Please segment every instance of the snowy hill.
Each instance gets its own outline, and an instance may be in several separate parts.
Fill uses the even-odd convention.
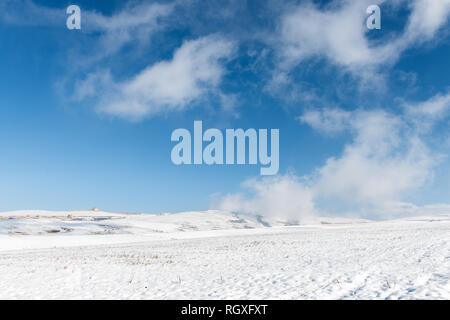
[[[84,211],[69,212],[17,211],[0,214],[0,299],[21,298],[69,298],[202,299],[407,299],[450,299],[450,215],[428,216],[377,222],[336,218],[318,218],[309,225],[296,225],[218,211],[190,212],[171,214],[147,215]]]
[[[195,212],[148,214],[115,213],[100,211],[61,211],[57,212],[49,211],[26,210],[0,213],[0,234],[21,235],[69,234],[73,235],[128,234],[140,234],[174,232],[216,230],[237,229],[249,229],[276,226],[298,225],[294,222],[270,219],[254,216],[243,215],[217,210],[211,210]],[[339,224],[368,222],[369,220],[337,218],[315,218],[309,224]]]
[[[134,214],[114,213],[99,211],[71,211],[61,212],[39,211],[21,211],[0,213],[0,234],[21,235],[56,234],[87,235],[116,234],[143,234],[169,232],[200,231],[205,230],[231,229],[252,228],[264,226],[252,218],[244,219],[229,213],[210,210],[203,212],[188,212],[172,214]]]
[[[270,227],[292,226],[293,222],[265,219],[260,217],[240,215],[233,213],[215,210],[191,212],[152,214],[138,214],[116,213],[100,211],[62,211],[58,212],[31,210],[0,213],[0,250],[8,250],[68,246],[76,245],[139,242],[148,240],[216,236],[229,233],[234,230],[249,229],[266,229]],[[335,224],[362,223],[368,221],[362,220],[351,220],[339,218],[318,218],[310,223],[317,225],[324,224]]]

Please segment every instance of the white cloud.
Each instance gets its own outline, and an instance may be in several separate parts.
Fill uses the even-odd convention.
[[[311,57],[319,55],[327,57],[329,60],[342,65],[348,66],[356,64],[361,65],[368,63],[373,63],[377,58],[378,54],[370,49],[365,34],[362,22],[365,15],[365,10],[369,2],[365,1],[346,1],[340,6],[333,5],[330,9],[320,9],[315,5],[308,2],[302,4],[282,17],[280,32],[281,30],[282,56],[286,62],[298,62]],[[374,1],[378,3],[381,1]]]
[[[426,118],[434,120],[438,120],[446,117],[450,110],[450,92],[444,94],[439,94],[433,97],[427,101],[419,103],[410,103],[405,105],[406,110],[410,116],[417,117],[422,121]]]
[[[383,8],[396,5],[409,2],[401,0],[391,3],[381,0],[367,0],[355,1],[347,0],[345,1],[334,1],[323,9],[310,2],[303,3],[289,10],[281,19],[279,30],[280,39],[276,43],[281,61],[281,68],[286,70],[310,58],[325,58],[329,62],[372,82],[377,80],[378,66],[383,65],[391,65],[395,63],[403,52],[411,47],[433,39],[438,31],[447,23],[450,12],[450,0],[437,1],[433,0],[414,0],[411,4],[411,12],[404,32],[397,36],[383,41],[371,43],[366,36],[368,31],[365,25],[366,9],[371,4],[385,5],[382,9],[382,20],[383,18]]]
[[[400,199],[404,196],[420,187],[432,178],[433,168],[437,162],[437,157],[427,147],[414,127],[401,116],[379,110],[373,111],[354,111],[347,119],[346,128],[353,135],[352,142],[345,146],[343,154],[337,158],[330,158],[326,161],[325,165],[317,170],[317,178],[315,186],[315,192],[318,197],[334,197],[362,205],[377,206]],[[328,112],[324,109],[323,114]]]
[[[281,217],[293,220],[312,216],[322,210],[325,202],[330,214],[341,211],[342,205],[349,213],[374,218],[389,218],[404,215],[423,214],[448,210],[449,206],[428,206],[420,207],[403,201],[433,179],[435,169],[444,156],[433,151],[427,145],[427,135],[432,132],[423,130],[416,123],[416,118],[407,112],[403,114],[397,114],[381,110],[363,110],[349,111],[338,109],[307,110],[299,119],[301,123],[306,124],[319,131],[327,134],[346,131],[351,135],[351,139],[345,146],[341,155],[327,159],[324,164],[316,169],[307,177],[301,180],[292,175],[273,177],[269,179],[249,180],[243,185],[253,191],[253,197],[240,193],[227,195],[215,204],[218,208],[227,210],[273,217]],[[442,108],[437,106],[447,105],[446,95],[437,95],[420,104],[420,109],[433,114]]]
[[[337,133],[343,131],[347,126],[348,121],[350,120],[351,114],[350,112],[340,109],[326,109],[326,112],[322,112],[318,110],[310,110],[298,118],[299,122],[305,123],[317,130],[326,133]]]
[[[300,119],[314,128],[326,132],[336,127],[335,122],[339,123],[339,129],[348,131],[352,136],[351,142],[346,145],[341,156],[327,159],[325,165],[317,169],[314,175],[314,184],[313,188],[316,202],[320,199],[339,199],[358,206],[362,212],[368,212],[381,215],[385,214],[392,215],[396,212],[405,214],[415,210],[407,210],[402,206],[398,206],[406,197],[419,189],[428,182],[432,181],[435,167],[440,163],[444,155],[430,149],[427,144],[427,137],[433,134],[432,129],[433,123],[439,120],[444,111],[449,108],[449,95],[438,94],[425,101],[406,108],[404,115],[380,110],[357,110],[352,112],[323,109],[319,111],[307,111]],[[427,131],[419,123],[423,123],[424,116],[428,117]]]
[[[173,11],[176,2],[160,4],[144,2],[132,2],[117,12],[109,16],[106,16],[98,12],[81,8],[81,32],[97,35],[88,54],[79,59],[79,63],[89,64],[116,53],[127,44],[131,43],[145,45],[149,43],[152,34],[162,27],[161,19],[170,15]],[[65,8],[61,9],[48,7],[36,4],[30,0],[25,0],[15,1],[6,0],[0,4],[0,19],[6,23],[10,24],[35,26],[36,25],[53,26],[64,28],[67,16]]]
[[[112,87],[114,86],[114,82],[111,74],[109,70],[103,70],[88,74],[82,81],[76,81],[74,87],[73,99],[77,101],[81,101],[86,98],[95,96],[100,92],[104,92],[108,90],[112,92],[116,91]]]
[[[437,31],[445,25],[448,19],[450,12],[450,0],[441,0],[437,1],[433,0],[414,0],[411,6],[412,11],[404,37],[406,42],[421,42],[429,40],[435,36]]]
[[[83,26],[82,30],[89,33],[100,33],[96,52],[89,60],[97,60],[117,52],[125,45],[132,42],[144,45],[148,44],[153,33],[162,27],[160,20],[173,12],[174,7],[174,3],[163,4],[155,3],[141,2],[141,3],[129,5],[114,15],[106,16],[100,13],[92,11],[83,11]]]
[[[128,6],[124,9],[116,14],[111,16],[105,16],[99,13],[91,11],[86,11],[85,15],[86,15],[85,24],[90,31],[103,30],[109,31],[112,30],[129,30],[129,29],[144,25],[155,25],[157,18],[170,14],[173,9],[174,5],[169,3],[170,4],[149,3],[143,2],[136,5]]]
[[[132,120],[140,120],[145,117],[166,112],[185,109],[192,103],[214,92],[223,97],[218,88],[225,71],[223,62],[232,57],[234,50],[234,43],[218,36],[209,36],[198,39],[184,42],[182,46],[176,50],[171,60],[159,62],[146,68],[128,81],[114,82],[108,73],[89,75],[84,82],[79,83],[76,87],[75,97],[85,98],[91,94],[101,96],[96,110],[104,113],[122,117]],[[101,83],[105,84],[99,88],[94,87]]]

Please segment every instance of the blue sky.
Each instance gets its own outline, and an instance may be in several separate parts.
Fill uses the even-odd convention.
[[[292,219],[313,214],[340,214],[382,217],[448,210],[450,201],[450,134],[448,130],[450,109],[450,72],[449,1],[410,0],[372,1],[118,1],[7,1],[0,3],[0,195],[0,210],[35,209],[59,210],[98,207],[104,210],[155,213],[215,208],[261,214],[275,214]],[[171,161],[171,132],[178,127],[192,130],[194,120],[202,120],[204,128],[280,128],[280,170],[276,177],[259,177],[259,166],[175,166]],[[365,9],[371,4],[377,4],[381,7],[382,30],[367,30]],[[65,9],[71,4],[81,6],[82,30],[67,30]]]

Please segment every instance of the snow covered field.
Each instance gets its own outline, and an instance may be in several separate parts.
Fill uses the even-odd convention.
[[[282,221],[269,221],[216,211],[155,215],[134,215],[91,211],[63,212],[21,211],[0,213],[0,299],[26,298],[77,299],[354,299],[450,299],[450,215],[419,217],[381,222],[320,218],[305,226],[294,226]]]

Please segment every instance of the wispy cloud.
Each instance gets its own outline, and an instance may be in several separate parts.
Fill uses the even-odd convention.
[[[416,0],[409,2],[400,0],[392,3],[382,0],[347,1],[334,1],[322,8],[308,1],[291,8],[281,17],[279,29],[279,40],[275,42],[280,60],[280,66],[281,70],[287,70],[311,58],[323,58],[330,63],[343,68],[344,72],[348,72],[373,85],[379,80],[380,66],[389,66],[395,64],[404,51],[414,46],[422,44],[435,38],[438,31],[447,24],[450,11],[450,0],[435,1],[431,0]],[[405,30],[396,37],[390,37],[381,41],[371,42],[366,35],[368,31],[364,22],[366,18],[366,8],[372,4],[388,6],[403,4],[409,4],[411,11]]]
[[[64,96],[71,96],[76,102],[87,101],[93,103],[98,112],[137,121],[157,114],[186,109],[193,104],[208,96],[216,96],[218,101],[231,113],[237,113],[234,109],[235,98],[220,91],[219,87],[222,77],[226,72],[225,63],[236,52],[236,43],[218,35],[210,35],[183,42],[181,46],[175,50],[171,59],[162,60],[146,67],[125,79],[113,76],[115,70],[108,57],[121,57],[121,49],[131,44],[134,48],[143,48],[149,44],[154,33],[162,31],[166,25],[163,20],[173,13],[179,3],[175,1],[167,3],[151,3],[144,1],[126,3],[119,11],[107,16],[99,12],[82,9],[82,27],[81,32],[89,35],[90,45],[78,51],[76,44],[73,49],[68,79],[63,78],[57,86]],[[41,6],[27,0],[16,3],[8,0],[3,6],[5,10],[1,18],[7,23],[24,24],[22,14],[26,12],[33,24],[54,25],[58,22],[64,29],[66,16],[65,10]],[[85,73],[95,65],[96,71]]]
[[[424,102],[414,103],[406,103],[404,107],[405,107],[406,111],[410,116],[418,118],[422,121],[429,119],[435,121],[446,118],[446,117],[450,112],[450,91],[445,94],[439,94],[435,96],[429,100]]]
[[[92,47],[88,54],[82,56],[78,60],[87,65],[97,62],[101,59],[115,54],[127,44],[132,43],[135,45],[147,45],[154,33],[162,28],[164,24],[161,20],[168,16],[173,12],[176,2],[160,4],[161,3],[137,2],[132,1],[118,11],[108,16],[98,12],[89,10],[82,8],[82,27],[80,32],[94,35],[96,40],[91,45]],[[36,4],[30,0],[20,0],[16,1],[6,0],[0,4],[0,20],[7,24],[31,26],[47,26],[58,27],[62,29],[66,27],[65,20],[67,19],[66,8],[60,8],[48,7]]]
[[[411,7],[412,12],[410,16],[407,28],[400,41],[403,42],[404,46],[427,41],[434,38],[439,30],[440,29],[447,24],[450,12],[450,0],[442,0],[438,1],[430,0],[416,0],[412,2]]]
[[[7,24],[31,26],[54,26],[58,25],[65,26],[66,14],[65,9],[60,10],[39,5],[30,0],[3,0],[0,4],[0,21]]]
[[[300,122],[305,123],[309,125],[313,128],[319,131],[330,134],[334,133],[338,133],[343,131],[348,127],[348,123],[352,116],[351,112],[336,108],[337,109],[328,109],[324,112],[320,110],[310,110],[306,112],[301,116],[297,118]]]
[[[165,4],[141,2],[143,3],[128,5],[120,11],[110,16],[106,16],[97,12],[87,11],[83,13],[84,31],[90,33],[100,33],[96,53],[93,57],[97,60],[116,53],[128,43],[132,43],[135,45],[147,45],[150,41],[152,35],[163,27],[162,18],[169,16],[172,13],[176,2]],[[90,61],[94,60],[91,55]]]
[[[428,180],[432,178],[433,169],[437,158],[429,149],[414,128],[397,115],[383,111],[376,110],[374,111],[359,111],[353,112],[347,124],[347,128],[353,136],[352,142],[346,145],[342,156],[329,158],[324,166],[317,170],[316,194],[321,197],[336,197],[351,203],[374,206],[401,199],[409,192],[413,191],[420,187]]]
[[[134,121],[158,114],[178,110],[183,110],[196,101],[210,94],[218,94],[220,99],[221,92],[218,87],[225,72],[224,63],[232,57],[235,48],[233,43],[219,36],[209,36],[194,40],[186,41],[174,52],[172,60],[164,60],[147,67],[129,80],[118,82],[113,79],[108,71],[90,74],[82,81],[76,85],[75,96],[80,99],[94,96],[98,97],[97,110],[104,113],[129,119]]]

